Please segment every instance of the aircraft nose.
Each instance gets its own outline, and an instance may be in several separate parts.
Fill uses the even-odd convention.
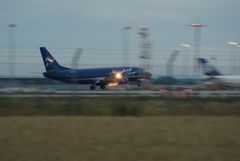
[[[143,75],[146,79],[150,79],[152,75],[150,72],[146,71],[145,72],[144,70]]]

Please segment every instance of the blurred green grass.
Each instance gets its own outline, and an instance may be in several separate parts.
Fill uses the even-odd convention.
[[[88,116],[190,116],[194,115],[207,116],[240,116],[240,98],[181,98],[147,97],[121,97],[116,96],[116,97],[55,97],[24,98],[0,97],[0,116],[71,116],[75,115]]]
[[[154,161],[158,160],[169,161],[239,161],[240,159],[240,117],[235,117],[191,116],[145,117],[77,117],[63,116],[65,117],[0,117],[0,160],[3,161],[61,161],[114,161],[131,161],[135,160],[142,161]]]

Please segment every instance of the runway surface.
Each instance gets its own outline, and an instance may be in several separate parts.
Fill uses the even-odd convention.
[[[41,92],[33,91],[22,91],[12,92],[14,91],[2,92],[1,91],[0,96],[9,97],[71,97],[75,96],[92,97],[100,97],[105,96],[103,97],[116,96],[127,96],[138,97],[142,96],[155,97],[203,97],[239,97],[240,95],[240,91],[154,91],[146,90],[126,91],[119,90],[111,91],[74,91],[71,90],[67,91],[39,91]]]
[[[193,86],[181,86],[179,89],[179,86],[169,86],[160,86],[146,85],[139,87],[135,85],[123,85],[110,87],[108,86],[104,91],[98,88],[95,90],[90,90],[88,85],[61,85],[47,86],[31,86],[9,87],[0,87],[0,96],[15,97],[67,97],[78,96],[89,97],[112,96],[128,96],[137,97],[141,96],[158,97],[212,97],[240,97],[240,90],[223,90],[219,91],[203,90],[198,90]]]

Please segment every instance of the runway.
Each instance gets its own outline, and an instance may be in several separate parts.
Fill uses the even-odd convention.
[[[31,92],[2,92],[1,91],[0,96],[7,97],[106,97],[119,96],[142,97],[140,96],[149,97],[199,97],[203,98],[206,97],[240,97],[240,91],[193,91],[188,93],[184,91],[167,91],[169,92],[163,91],[155,91],[145,90],[125,91],[121,90],[111,91],[74,91],[70,90],[68,91],[56,91],[52,92],[52,91]]]

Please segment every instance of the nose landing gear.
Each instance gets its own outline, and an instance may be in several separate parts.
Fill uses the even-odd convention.
[[[106,88],[104,84],[101,84],[100,87],[102,90]]]

